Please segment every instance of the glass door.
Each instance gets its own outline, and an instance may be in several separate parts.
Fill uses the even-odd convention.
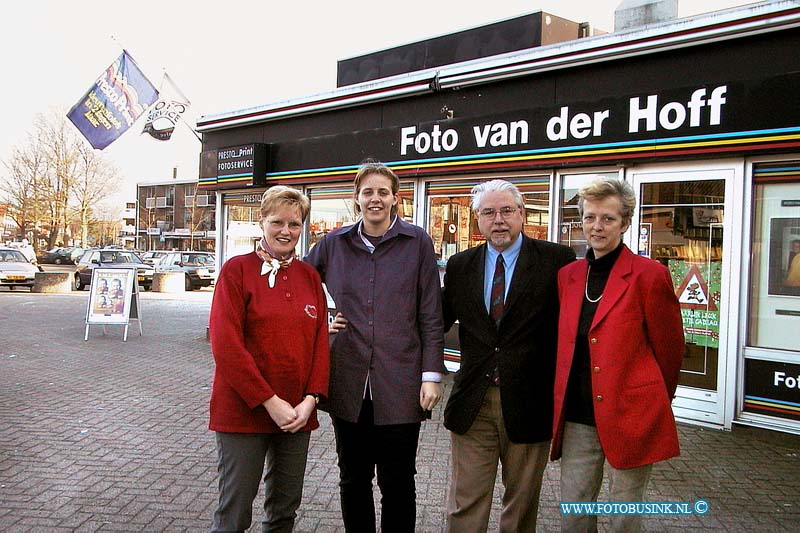
[[[724,424],[724,394],[727,363],[726,335],[728,330],[726,317],[731,297],[736,299],[738,295],[725,280],[730,275],[725,252],[729,224],[726,218],[726,190],[733,171],[713,170],[643,174],[633,173],[633,183],[638,196],[638,208],[629,237],[631,248],[639,254],[660,262],[668,268],[681,309],[686,343],[686,351],[681,369],[677,397],[673,405],[677,416],[710,424]]]

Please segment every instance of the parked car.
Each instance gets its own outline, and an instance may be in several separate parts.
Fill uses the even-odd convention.
[[[22,252],[14,248],[2,247],[0,250],[0,286],[8,286],[11,290],[17,286],[33,288],[35,280],[35,273],[41,271],[41,268],[33,264],[24,256]]]
[[[71,249],[70,258],[72,263],[76,263],[85,252],[91,248],[77,246]]]
[[[54,264],[59,265],[63,264],[74,263],[74,259],[72,259],[72,248],[61,248],[57,247],[43,253],[39,256],[38,262],[42,264]]]
[[[58,265],[65,264],[75,264],[86,250],[90,249],[80,246],[73,246],[69,247],[54,247],[53,249],[40,253],[38,259],[38,263],[47,264],[54,264]]]
[[[143,262],[154,266],[167,254],[171,252],[168,250],[152,250],[148,251],[141,255]]]
[[[136,268],[138,284],[145,290],[151,289],[154,270],[152,266],[144,263],[140,257],[131,251],[105,248],[107,249],[89,250],[84,253],[77,263],[74,278],[74,289],[82,290],[91,283],[93,269],[98,267],[107,268]]]
[[[215,255],[210,252],[180,251],[170,252],[163,256],[155,267],[156,272],[166,272],[183,271],[185,274],[185,290],[190,291],[202,287],[206,287],[215,284],[216,278]]]

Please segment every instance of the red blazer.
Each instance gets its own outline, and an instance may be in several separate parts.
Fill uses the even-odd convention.
[[[597,431],[604,454],[611,465],[621,470],[649,464],[679,455],[678,434],[670,404],[676,389],[685,346],[680,310],[668,270],[657,262],[634,254],[625,246],[612,269],[588,335],[589,339],[595,419]],[[579,316],[583,302],[588,262],[582,259],[559,270],[558,282],[560,306],[557,364],[554,391],[554,426],[551,459],[561,457],[566,389],[574,355]]]

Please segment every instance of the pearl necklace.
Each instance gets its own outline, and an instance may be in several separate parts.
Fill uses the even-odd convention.
[[[596,303],[600,301],[602,299],[603,295],[602,293],[595,299],[590,298],[588,294],[588,284],[589,276],[591,269],[591,263],[588,268],[587,273],[585,285],[585,296],[586,300],[592,303]]]

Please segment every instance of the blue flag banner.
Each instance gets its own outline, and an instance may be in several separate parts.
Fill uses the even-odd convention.
[[[69,112],[66,117],[76,126],[95,149],[104,149],[132,126],[136,121],[158,97],[158,91],[141,71],[126,50],[98,78],[95,83],[89,90]]]

